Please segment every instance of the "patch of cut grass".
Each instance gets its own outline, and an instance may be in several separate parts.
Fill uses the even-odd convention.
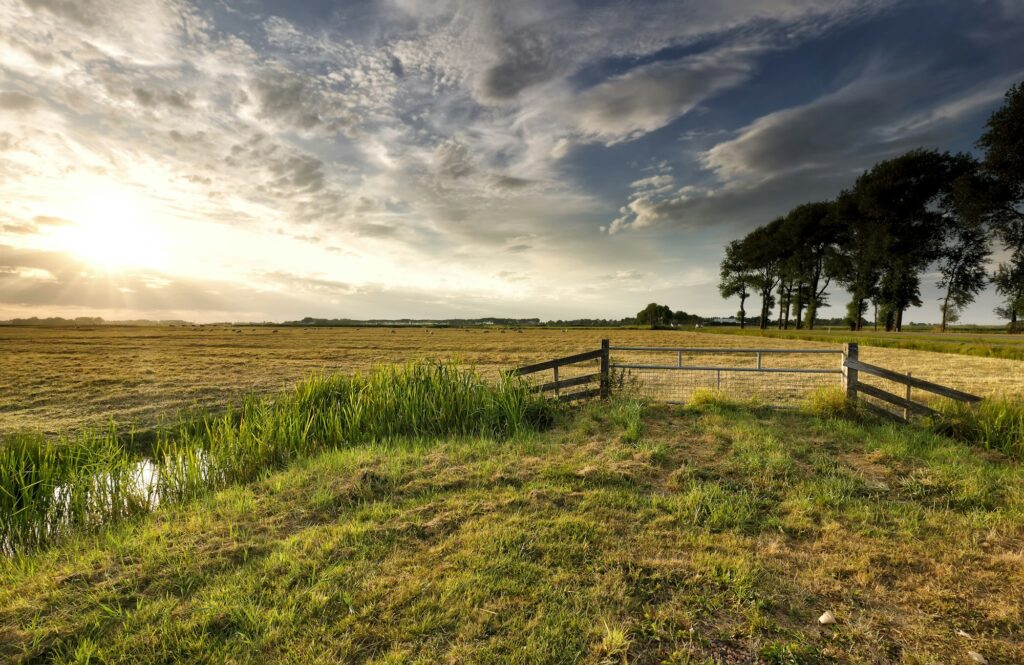
[[[726,335],[839,343],[856,342],[866,346],[870,346],[1014,360],[1024,360],[1024,337],[1017,335],[985,333],[979,334],[955,332],[945,333],[912,331],[908,330],[901,333],[865,331],[860,332],[816,330],[798,330],[719,328],[701,329],[702,334]]]

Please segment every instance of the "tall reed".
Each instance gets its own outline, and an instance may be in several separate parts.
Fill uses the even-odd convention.
[[[951,437],[1000,451],[1010,457],[1024,461],[1024,401],[1007,397],[987,398],[976,405],[971,406],[949,400],[942,400],[932,406],[938,410],[939,415],[933,419],[933,427],[938,431]]]
[[[487,383],[475,372],[453,364],[422,361],[400,366],[381,366],[361,375],[314,375],[291,390],[268,397],[249,397],[223,414],[181,420],[175,428],[158,432],[147,459],[134,454],[132,442],[112,430],[52,441],[36,434],[20,434],[0,443],[0,549],[9,553],[42,547],[69,531],[88,529],[147,510],[161,503],[184,501],[231,484],[250,481],[301,458],[323,451],[363,442],[410,438],[482,436],[501,439],[545,427],[552,419],[554,406],[517,377],[504,376],[496,383]]]

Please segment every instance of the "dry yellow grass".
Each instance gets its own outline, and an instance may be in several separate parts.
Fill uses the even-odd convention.
[[[811,348],[839,348],[834,344],[778,339],[756,339],[672,331],[568,329],[501,329],[347,328],[181,327],[68,329],[0,327],[0,432],[28,429],[55,432],[113,420],[146,426],[184,407],[221,405],[246,393],[278,390],[318,370],[352,372],[377,364],[424,358],[458,358],[489,374],[518,365],[596,348],[603,336],[620,346]],[[861,360],[982,395],[1020,391],[1024,383],[1024,362],[861,346]],[[769,361],[794,366],[838,366],[837,357],[796,355]],[[758,375],[761,385],[798,381],[791,375]],[[741,362],[737,357],[721,356],[705,359],[716,364]],[[734,390],[743,390],[743,383],[734,383]],[[829,375],[822,380],[839,382]],[[659,362],[675,362],[673,356]]]

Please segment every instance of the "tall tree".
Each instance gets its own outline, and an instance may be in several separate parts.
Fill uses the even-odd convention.
[[[847,320],[851,330],[861,331],[869,300],[876,304],[876,314],[875,319],[877,324],[878,284],[885,260],[887,240],[885,230],[876,219],[861,212],[857,199],[857,194],[852,190],[844,190],[836,200],[836,216],[843,229],[842,241],[837,249],[833,263],[833,270],[836,280],[850,292],[850,301],[847,306]]]
[[[665,305],[659,305],[656,303],[650,303],[636,315],[636,320],[639,325],[649,325],[654,328],[667,326],[671,324],[673,315],[671,308]]]
[[[1007,262],[1001,263],[992,277],[997,293],[1004,298],[1004,304],[995,309],[995,313],[1002,318],[1008,319],[1010,333],[1024,332],[1024,255],[1016,254]]]
[[[987,201],[991,211],[991,219],[996,235],[1010,251],[1010,259],[999,266],[992,279],[997,291],[1004,299],[1004,304],[996,310],[997,314],[1009,320],[1011,332],[1019,332],[1022,328],[1020,321],[1024,315],[1024,246],[1024,82],[1013,86],[1006,92],[1004,104],[993,113],[986,124],[986,130],[977,143],[984,152],[983,167],[994,183]]]
[[[795,315],[797,328],[802,327],[801,315],[803,307],[807,307],[806,326],[812,330],[817,312],[827,294],[827,289],[832,278],[830,271],[838,244],[842,237],[842,226],[838,223],[833,202],[804,203],[790,211],[786,217],[787,234],[793,242],[793,251],[790,261],[792,270],[798,275],[796,292]]]
[[[752,231],[741,242],[742,256],[754,275],[752,283],[761,296],[761,309],[759,325],[761,329],[767,328],[775,301],[773,293],[780,281],[781,257],[780,245],[781,241],[781,228],[785,220],[781,217]]]
[[[957,321],[964,307],[973,302],[977,294],[983,290],[987,282],[986,264],[991,252],[991,246],[988,233],[982,226],[958,225],[951,230],[941,251],[937,267],[940,277],[937,286],[945,291],[941,307],[941,331],[946,332],[947,324]]]
[[[853,243],[867,243],[866,247],[853,247],[853,253],[866,252],[863,257],[877,272],[877,281],[872,285],[886,312],[892,315],[888,329],[902,330],[903,314],[908,307],[920,305],[920,279],[922,274],[939,256],[945,228],[943,214],[939,208],[942,198],[956,178],[971,167],[971,161],[963,156],[918,149],[879,163],[858,178],[853,188],[843,196],[849,222],[861,232],[848,235]],[[855,293],[855,300],[872,294]]]
[[[994,179],[996,186],[992,193],[993,222],[996,230],[1003,242],[1015,252],[1024,252],[1024,83],[1012,86],[1006,93],[1004,104],[992,114],[986,124],[986,129],[976,145],[984,151],[984,169]]]
[[[719,290],[722,297],[726,299],[736,296],[740,297],[740,307],[738,313],[741,329],[745,328],[746,317],[745,302],[755,285],[756,277],[754,273],[746,262],[741,241],[733,240],[725,247],[725,256],[720,265],[720,275]]]
[[[953,167],[958,174],[942,194],[940,206],[945,220],[944,234],[936,268],[940,276],[937,286],[945,291],[940,306],[942,332],[946,330],[948,324],[957,321],[963,309],[985,288],[987,281],[987,262],[992,253],[990,235],[985,225],[991,218],[991,207],[987,204],[992,188],[991,180],[982,172],[974,159],[965,155],[958,155],[954,159],[959,160]]]

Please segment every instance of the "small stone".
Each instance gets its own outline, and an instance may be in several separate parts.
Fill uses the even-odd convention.
[[[824,625],[828,625],[836,623],[836,619],[831,611],[825,611],[818,619],[819,624]]]
[[[958,629],[956,632],[957,635],[964,638],[970,638],[970,635],[962,629]]]
[[[972,661],[981,665],[987,665],[988,661],[983,655],[977,652],[973,651],[968,651],[967,655]]]

